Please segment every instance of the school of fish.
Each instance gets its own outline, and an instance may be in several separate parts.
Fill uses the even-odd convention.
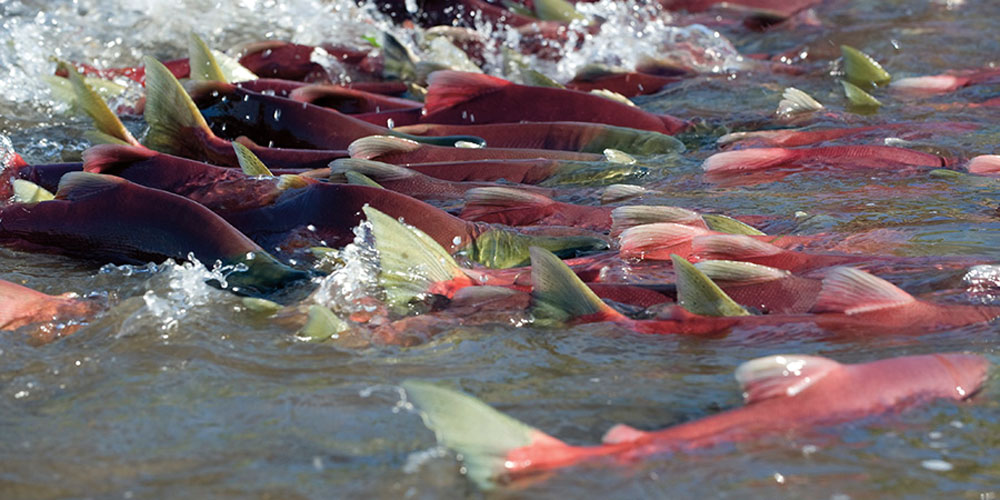
[[[225,52],[210,49],[192,26],[188,56],[162,61],[147,55],[137,67],[107,68],[60,60],[53,85],[94,123],[89,146],[78,163],[32,164],[12,150],[0,151],[0,246],[16,251],[55,254],[100,265],[192,260],[231,271],[209,284],[242,297],[242,304],[311,343],[361,338],[360,345],[417,346],[456,325],[529,324],[541,329],[608,322],[636,336],[685,336],[710,344],[739,329],[760,329],[776,339],[833,339],[847,344],[878,335],[908,339],[1000,318],[1000,304],[945,301],[895,285],[892,278],[909,270],[933,268],[944,274],[995,263],[985,256],[904,256],[893,251],[907,243],[887,227],[840,233],[808,233],[763,209],[721,214],[707,197],[688,207],[643,203],[657,194],[643,182],[660,164],[709,143],[701,180],[715,187],[749,187],[782,182],[801,172],[837,179],[878,174],[942,181],[927,189],[947,189],[948,183],[993,183],[1000,174],[1000,158],[989,151],[967,159],[935,146],[935,137],[975,132],[979,124],[942,118],[857,126],[852,113],[875,114],[885,101],[946,96],[961,89],[1000,81],[995,68],[956,68],[952,73],[896,78],[879,63],[879,55],[848,45],[800,64],[784,64],[777,54],[747,54],[739,71],[803,73],[835,65],[831,82],[843,90],[845,111],[833,111],[794,86],[785,88],[777,111],[765,108],[752,124],[640,109],[632,99],[669,89],[702,72],[699,46],[684,47],[662,59],[645,58],[633,67],[587,66],[571,80],[559,82],[519,61],[526,55],[558,60],[603,22],[567,0],[464,0],[457,2],[383,2],[379,7],[414,38],[403,41],[387,31],[353,46],[311,46],[267,39]],[[732,368],[746,404],[657,430],[617,424],[592,445],[574,445],[506,415],[454,388],[413,378],[396,381],[441,444],[459,454],[463,473],[480,489],[516,486],[583,463],[622,468],[651,456],[677,455],[777,434],[803,434],[888,415],[939,400],[962,402],[979,394],[990,374],[990,360],[983,352],[943,352],[846,363],[813,354],[799,350],[752,359]],[[0,327],[41,346],[80,334],[116,304],[69,294],[51,295],[0,279]],[[677,24],[704,23],[738,31],[807,30],[817,22],[815,8],[838,0],[662,0],[644,6],[646,16],[673,14]],[[341,262],[344,247],[364,243],[378,252],[380,292],[351,311],[332,310],[312,300],[318,281]],[[503,48],[513,74],[492,76],[481,69],[502,50],[482,29],[484,24],[520,33],[522,54]],[[141,100],[105,102],[109,81],[125,78],[145,89]],[[315,61],[318,51],[337,60],[348,79],[337,79]],[[121,121],[123,117],[146,124],[140,141]],[[950,106],[996,106],[991,100],[961,103]]]

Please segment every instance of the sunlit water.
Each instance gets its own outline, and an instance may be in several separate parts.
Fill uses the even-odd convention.
[[[984,354],[997,364],[997,325],[982,325],[922,336],[827,340],[802,327],[734,331],[725,338],[707,340],[643,336],[601,324],[554,330],[507,326],[451,328],[419,347],[356,346],[364,342],[306,343],[295,338],[296,325],[273,321],[244,308],[238,298],[203,283],[214,271],[197,264],[164,263],[129,268],[0,249],[0,277],[52,293],[72,291],[112,305],[73,336],[39,347],[20,332],[0,335],[0,495],[4,498],[331,498],[436,498],[480,495],[460,474],[453,453],[440,449],[395,385],[405,378],[421,378],[460,388],[574,445],[593,443],[615,422],[651,430],[703,417],[742,404],[732,373],[738,364],[754,357],[789,352],[820,354],[851,363],[907,354],[965,350]],[[834,75],[840,42],[865,48],[896,76],[931,74],[957,67],[984,67],[996,63],[998,5],[986,2],[831,2],[816,11],[823,27],[778,28],[765,34],[671,27],[669,19],[629,28],[629,10],[608,2],[586,7],[610,20],[606,28],[561,62],[528,61],[564,81],[588,61],[628,67],[663,41],[682,37],[711,45],[715,58],[699,76],[637,101],[642,107],[739,129],[776,125],[772,116],[784,86],[794,85],[826,104],[830,124],[939,119],[972,121],[984,126],[975,133],[938,135],[928,140],[961,156],[993,153],[999,131],[993,110],[957,107],[943,113],[931,105],[993,98],[997,86],[980,86],[937,98],[906,100],[880,94],[886,106],[872,117],[849,114]],[[996,498],[1000,491],[1000,380],[994,375],[970,403],[940,402],[904,412],[802,434],[782,434],[696,453],[660,457],[626,467],[578,466],[518,490],[502,490],[489,496],[561,498],[602,497],[867,498],[906,497]],[[0,0],[0,131],[29,162],[69,161],[88,146],[81,134],[88,125],[52,98],[40,76],[53,72],[50,56],[111,66],[134,64],[140,56],[181,57],[189,29],[221,48],[265,38],[352,43],[391,25],[372,8],[314,0],[189,2],[53,2]],[[705,181],[699,163],[715,150],[715,135],[688,138],[690,149],[682,158],[641,158],[656,171],[644,183],[662,193],[642,200],[724,213],[777,215],[776,227],[801,233],[891,231],[897,254],[919,256],[979,256],[985,263],[1000,258],[996,186],[953,184],[918,174],[794,172],[778,182],[726,186]],[[1000,303],[997,269],[947,272],[926,268],[900,270],[891,278],[912,292],[943,301]],[[310,299],[346,314],[372,289],[372,264],[363,246],[347,251],[348,268],[322,280]],[[747,63],[739,54],[789,53],[807,74],[793,77]],[[511,33],[495,33],[494,37],[516,43]],[[487,59],[499,69],[499,53]],[[405,40],[412,34],[390,27]]]

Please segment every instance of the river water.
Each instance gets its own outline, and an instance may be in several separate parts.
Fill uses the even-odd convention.
[[[246,310],[239,298],[203,284],[212,271],[188,262],[125,267],[0,249],[0,277],[50,293],[74,292],[106,302],[110,307],[72,335],[47,345],[36,345],[24,331],[0,334],[0,498],[435,498],[478,497],[765,498],[868,499],[892,497],[993,499],[1000,495],[1000,382],[994,374],[974,400],[958,404],[945,401],[816,431],[779,434],[703,451],[658,457],[624,467],[579,465],[528,485],[483,494],[461,476],[454,454],[438,446],[396,384],[412,377],[454,386],[571,444],[593,444],[616,422],[652,430],[703,417],[743,404],[732,373],[745,360],[777,353],[817,354],[848,363],[939,351],[972,351],[1000,364],[995,323],[918,336],[830,338],[803,326],[735,330],[725,337],[708,339],[637,335],[606,323],[553,329],[501,323],[483,327],[450,327],[418,347],[372,346],[357,338],[314,344],[296,339],[295,328]],[[841,42],[874,54],[895,77],[934,74],[953,68],[991,67],[1000,53],[1000,4],[988,1],[832,1],[815,10],[820,26],[779,27],[763,34],[726,27],[676,32],[711,45],[713,57],[704,74],[635,101],[642,107],[737,130],[775,125],[773,114],[783,88],[794,84],[826,105],[829,125],[945,120],[976,122],[977,132],[937,134],[924,139],[961,157],[993,153],[1000,131],[994,110],[960,105],[996,96],[1000,86],[982,85],[932,99],[878,94],[885,105],[874,116],[849,113],[836,75]],[[353,42],[380,29],[400,31],[369,7],[315,0],[267,1],[22,1],[0,0],[0,133],[31,163],[73,161],[87,145],[81,134],[89,125],[52,97],[41,77],[52,72],[51,56],[114,67],[133,64],[145,53],[164,59],[184,56],[188,31],[193,29],[218,48],[268,37],[304,43]],[[868,232],[873,242],[891,239],[895,255],[931,256],[926,266],[895,270],[885,276],[919,297],[944,302],[1000,304],[997,275],[934,266],[935,258],[972,255],[987,263],[1000,258],[997,184],[954,183],[919,174],[797,171],[777,181],[714,183],[702,176],[700,162],[717,150],[713,139],[721,132],[705,126],[703,135],[686,137],[689,150],[681,156],[640,158],[654,172],[641,183],[662,193],[642,200],[734,215],[771,215],[796,234]],[[564,80],[589,60],[630,65],[671,29],[669,19],[636,27],[621,4],[605,2],[587,7],[609,19],[605,29],[558,65],[535,60],[536,67]],[[321,280],[327,305],[342,304],[369,290],[374,263],[355,257],[349,270]],[[737,54],[786,53],[802,76],[748,64]],[[599,203],[583,194],[576,201]]]

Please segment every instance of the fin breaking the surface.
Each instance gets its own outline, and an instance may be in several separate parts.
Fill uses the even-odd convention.
[[[835,312],[849,315],[898,307],[917,301],[914,297],[891,283],[861,270],[848,267],[837,267],[828,272],[822,282],[822,286],[812,312]]]
[[[603,302],[566,264],[550,251],[537,247],[531,247],[531,275],[533,287],[532,296],[538,301],[554,308],[572,318],[601,314],[609,315],[609,319],[622,315]]]
[[[755,359],[741,364],[735,372],[735,376],[743,391],[745,403],[750,404],[777,397],[793,397],[817,382],[832,370],[843,366],[832,360],[817,356],[795,355],[775,355]]]
[[[683,308],[692,313],[704,316],[726,317],[735,316],[746,316],[751,314],[734,301],[705,274],[685,259],[676,255],[672,255],[672,260],[676,276],[677,301]]]

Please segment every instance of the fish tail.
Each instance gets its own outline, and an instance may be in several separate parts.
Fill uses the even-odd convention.
[[[189,42],[188,46],[190,73],[191,79],[201,81],[212,81],[228,83],[226,78],[216,59],[207,45],[197,34],[191,32],[189,36]]]
[[[624,317],[599,298],[566,264],[550,251],[533,246],[530,250],[531,258],[531,277],[533,286],[532,295],[536,303],[536,308],[544,307],[570,320],[585,318],[597,319],[597,321],[623,319]]]
[[[734,172],[765,169],[777,166],[793,160],[798,156],[797,151],[783,148],[751,148],[747,149],[717,153],[706,159],[701,166],[705,172]]]
[[[259,176],[274,177],[273,173],[269,169],[249,148],[237,141],[233,141],[232,146],[237,157],[238,162],[243,173],[249,176]]]
[[[620,251],[621,256],[625,258],[636,258],[644,260],[667,260],[671,258],[671,254],[681,252],[680,245],[689,244],[696,237],[712,233],[705,228],[675,223],[664,222],[647,224],[632,227],[625,230],[619,235]],[[689,249],[686,253],[690,253]]]
[[[542,215],[541,209],[553,205],[554,201],[546,196],[521,190],[502,187],[484,187],[467,190],[465,195],[466,202],[461,214],[462,219],[478,221],[497,222],[515,226],[533,222],[537,219],[526,220],[516,214],[528,212],[529,217],[538,217]]]
[[[83,170],[87,172],[117,175],[124,169],[136,162],[144,161],[156,156],[157,153],[146,148],[117,144],[100,144],[90,148],[83,152]]]
[[[93,121],[96,130],[89,133],[87,137],[101,143],[125,144],[139,147],[139,141],[135,139],[120,120],[109,108],[105,102],[86,82],[73,66],[60,61],[59,68],[66,71],[77,104]]]
[[[493,489],[504,475],[531,466],[531,462],[511,460],[511,452],[524,451],[534,448],[567,449],[568,445],[492,408],[476,398],[422,381],[408,380],[401,384],[407,396],[420,410],[420,414],[426,426],[435,432],[438,442],[462,455],[467,477],[482,489]]]
[[[474,284],[447,251],[426,234],[418,229],[405,225],[394,218],[368,205],[362,209],[371,225],[376,249],[379,253],[381,271],[378,279],[386,292],[389,303],[393,305],[405,305],[411,301],[425,296],[443,288],[469,286]]]
[[[388,32],[384,32],[382,38],[382,50],[384,62],[383,76],[387,78],[396,78],[403,81],[408,82],[414,81],[417,76],[417,72],[416,65],[421,61],[418,57],[396,37]]]
[[[154,58],[147,56],[143,58],[146,69],[146,92],[147,98],[144,113],[144,117],[149,126],[145,141],[146,146],[153,150],[185,157],[198,158],[203,155],[190,153],[195,152],[205,153],[206,141],[219,140],[211,130],[198,108],[180,83],[166,67]]]

